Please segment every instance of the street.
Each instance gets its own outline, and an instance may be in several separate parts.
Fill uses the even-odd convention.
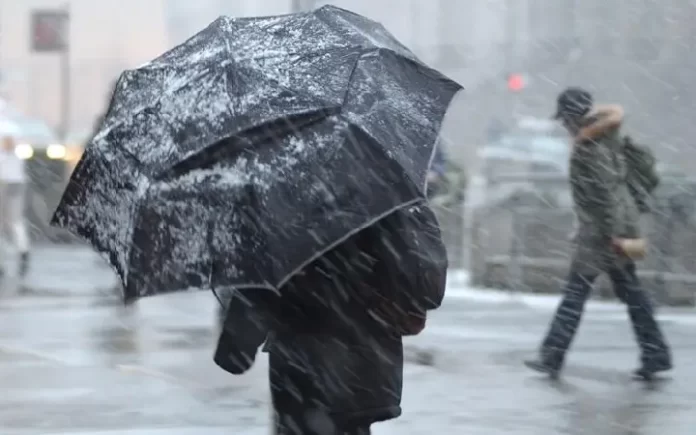
[[[95,256],[85,249],[55,248],[39,251],[25,290],[5,287],[0,294],[0,431],[1,435],[56,434],[186,435],[267,434],[270,421],[265,357],[261,355],[252,371],[243,377],[228,376],[212,363],[211,355],[216,340],[214,296],[206,293],[180,294],[143,300],[130,307],[123,306],[113,294],[114,276]],[[404,414],[399,420],[375,426],[376,435],[444,433],[538,435],[542,434],[595,435],[691,435],[696,424],[696,380],[692,368],[696,362],[696,343],[692,335],[696,314],[688,310],[660,312],[665,331],[674,349],[676,368],[666,380],[649,385],[630,380],[630,371],[637,366],[637,351],[623,307],[610,304],[590,304],[562,381],[554,383],[524,369],[520,361],[533,353],[550,319],[553,303],[533,303],[533,297],[485,298],[453,286],[443,307],[431,315],[426,332],[407,341],[408,364],[405,373]]]

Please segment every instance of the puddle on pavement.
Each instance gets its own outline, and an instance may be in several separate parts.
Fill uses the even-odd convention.
[[[118,298],[110,295],[105,295],[102,297],[96,298],[91,301],[90,306],[96,308],[118,307],[124,305],[122,301]]]
[[[157,341],[166,348],[173,349],[192,349],[206,347],[212,344],[217,337],[212,329],[203,327],[173,327],[169,328],[161,328],[157,330],[167,335],[166,338]]]
[[[185,334],[182,336],[163,339],[159,343],[164,347],[170,349],[192,349],[209,348],[214,342],[212,334],[208,333],[206,334]]]
[[[14,364],[21,363],[25,364],[36,363],[43,363],[46,361],[38,356],[37,356],[20,352],[20,351],[11,350],[0,348],[0,363],[10,363]]]
[[[162,340],[161,345],[166,349],[196,349],[201,348],[201,342],[197,341],[189,340],[183,338],[181,339]]]
[[[140,350],[137,341],[127,338],[121,338],[119,339],[114,339],[100,342],[99,347],[103,349],[109,353],[136,353]]]
[[[131,328],[116,327],[97,330],[94,335],[97,345],[102,349],[110,353],[131,353],[140,352],[144,347],[151,350],[158,348],[167,350],[174,349],[180,349],[184,350],[206,348],[212,345],[217,337],[214,331],[209,328],[199,327],[189,327],[157,328],[155,336],[148,334],[148,345],[144,346],[137,327]]]
[[[212,328],[199,326],[193,326],[191,327],[167,327],[157,328],[157,331],[167,334],[177,334],[189,336],[210,337],[214,334]]]
[[[140,337],[136,329],[120,327],[104,328],[95,331],[94,336],[97,346],[108,353],[113,354],[136,353],[140,352]]]
[[[134,329],[122,327],[114,327],[112,328],[105,328],[99,329],[95,331],[95,336],[99,338],[108,339],[119,339],[127,337],[131,337],[134,335],[138,335]]]

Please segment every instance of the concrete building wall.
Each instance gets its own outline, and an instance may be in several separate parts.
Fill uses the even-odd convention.
[[[32,53],[30,43],[30,21],[32,11],[42,9],[59,9],[68,7],[71,15],[70,30],[70,74],[71,82],[70,105],[70,129],[74,132],[89,130],[96,115],[102,111],[111,84],[123,69],[136,66],[164,51],[168,45],[163,14],[163,0],[130,0],[108,1],[82,0],[0,0],[0,69],[3,75],[3,91],[7,99],[29,115],[45,119],[52,127],[59,128],[61,117],[61,80],[60,55],[54,54]]]

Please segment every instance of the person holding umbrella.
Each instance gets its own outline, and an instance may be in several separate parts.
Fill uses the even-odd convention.
[[[18,157],[15,152],[15,138],[11,135],[6,135],[1,138],[2,144],[0,151],[0,205],[2,209],[2,229],[12,235],[13,242],[19,254],[19,275],[22,279],[27,274],[29,265],[29,237],[25,221],[25,201],[27,176],[25,170],[25,161]]]
[[[367,433],[372,422],[395,417],[400,411],[402,336],[419,332],[425,325],[425,312],[441,302],[447,260],[433,214],[425,205],[427,176],[445,113],[462,86],[424,64],[380,24],[352,12],[330,5],[312,11],[273,17],[241,18],[221,17],[186,42],[138,68],[122,73],[105,118],[76,166],[51,223],[74,232],[106,256],[122,280],[125,301],[174,291],[236,289],[226,315],[215,361],[233,372],[244,371],[265,338],[271,361],[274,400],[280,433]],[[292,426],[298,420],[306,432]]]
[[[216,364],[232,374],[242,374],[250,368],[260,345],[267,339],[272,399],[275,412],[276,435],[293,435],[368,434],[373,423],[400,416],[403,362],[402,336],[419,334],[425,326],[426,312],[439,306],[444,295],[447,264],[446,253],[435,216],[427,206],[420,205],[398,211],[352,237],[315,261],[289,282],[279,295],[262,289],[246,289],[236,291],[229,305],[215,356]]]

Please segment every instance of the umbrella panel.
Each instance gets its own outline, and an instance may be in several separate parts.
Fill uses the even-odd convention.
[[[156,270],[157,274],[132,273],[125,287],[130,298],[191,287],[225,286],[278,288],[294,273],[335,244],[392,211],[422,198],[419,188],[411,183],[399,164],[387,156],[383,148],[359,129],[335,116],[306,125],[303,129],[281,138],[266,135],[266,140],[240,153],[235,145],[241,138],[230,139],[228,160],[220,154],[215,165],[189,171],[178,179],[154,183],[140,203],[140,211],[135,224],[133,246],[129,260],[129,270]]]

